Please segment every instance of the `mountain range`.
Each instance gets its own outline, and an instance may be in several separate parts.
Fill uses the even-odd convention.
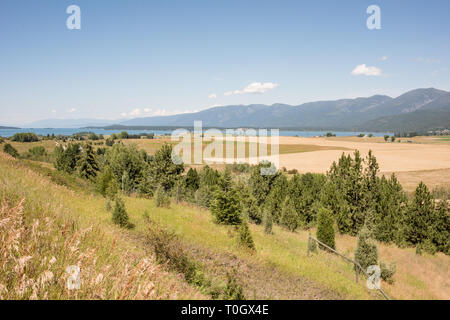
[[[215,107],[195,113],[189,113],[166,116],[142,117],[114,123],[125,127],[152,126],[192,127],[195,121],[202,121],[203,127],[234,128],[242,127],[291,128],[309,130],[379,131],[404,132],[418,131],[420,132],[437,129],[450,128],[450,92],[431,88],[409,91],[395,98],[384,95],[376,95],[366,98],[344,99],[329,101],[310,102],[299,105],[276,104],[270,105],[255,104],[251,105],[235,105]],[[75,123],[81,124],[84,120],[84,127],[88,127],[88,122],[95,122],[91,119],[84,119]],[[97,126],[103,121],[96,120]],[[39,123],[52,123],[51,121],[43,122]],[[110,120],[106,125],[111,124]],[[60,128],[61,123],[57,123]]]

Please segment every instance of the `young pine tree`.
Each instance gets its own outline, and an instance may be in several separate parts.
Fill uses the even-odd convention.
[[[118,197],[115,200],[115,202],[112,214],[112,220],[113,222],[121,227],[127,228],[130,227],[129,219],[123,200]]]
[[[431,233],[430,226],[433,226],[433,218],[435,214],[435,205],[431,194],[425,184],[421,182],[416,189],[414,197],[407,207],[405,215],[404,214],[402,233],[405,241],[410,244],[417,245],[424,242],[428,239],[430,239]]]
[[[316,235],[318,240],[330,247],[335,249],[335,240],[334,221],[330,210],[324,207],[321,207],[318,212],[318,219],[317,230]],[[318,246],[321,247],[323,250],[323,246]]]
[[[239,244],[243,247],[252,250],[252,251],[256,250],[253,239],[250,232],[248,225],[246,221],[242,221],[241,225],[239,228]]]
[[[80,158],[77,163],[78,173],[79,176],[86,179],[91,179],[96,177],[99,170],[99,167],[95,157],[95,154],[91,145],[87,144],[83,147],[83,151]]]
[[[267,234],[272,234],[273,220],[271,212],[266,208],[265,207],[264,212],[263,218],[264,232]]]
[[[214,199],[211,204],[210,209],[215,218],[215,222],[219,224],[232,225],[239,225],[241,222],[241,212],[242,210],[240,202],[240,198],[236,190],[233,185],[230,170],[226,169],[223,176],[219,179],[219,187],[214,193]]]
[[[281,225],[287,229],[292,232],[294,232],[298,227],[299,218],[294,205],[289,196],[288,196],[285,201],[283,205],[281,217]]]
[[[372,233],[365,224],[360,231],[358,235],[357,247],[355,253],[355,260],[359,263],[363,270],[367,270],[368,267],[372,265],[377,265],[378,259],[378,252],[377,247],[372,237]]]
[[[170,206],[170,198],[168,194],[164,189],[162,186],[158,186],[158,187],[155,192],[155,199],[154,197],[155,205],[158,207],[162,207],[169,208]]]

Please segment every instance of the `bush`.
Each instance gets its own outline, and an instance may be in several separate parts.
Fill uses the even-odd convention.
[[[156,225],[149,226],[148,243],[153,247],[157,261],[161,264],[167,264],[168,268],[184,275],[187,282],[191,283],[195,277],[196,269],[196,265],[188,256],[179,242],[177,237],[173,232],[163,229]]]
[[[308,248],[310,252],[317,252],[317,245],[316,241],[311,239],[312,240],[308,240]]]
[[[383,280],[390,284],[392,284],[394,283],[393,276],[395,275],[396,271],[396,267],[395,263],[391,263],[388,267],[383,261],[380,261],[381,277]]]
[[[105,207],[106,211],[110,212],[112,210],[112,206],[111,201],[110,199],[107,199],[105,205]]]
[[[170,198],[168,194],[164,189],[162,186],[158,186],[158,187],[156,190],[154,199],[156,207],[162,207],[169,208],[170,206]]]
[[[256,250],[248,225],[244,220],[239,228],[239,244],[243,247],[249,249],[253,251]]]
[[[335,249],[335,240],[334,221],[331,215],[331,211],[327,208],[321,207],[318,211],[318,219],[317,230],[316,235],[318,240],[330,247]],[[319,245],[323,250],[323,246]]]
[[[8,143],[4,145],[3,150],[6,153],[10,155],[15,158],[17,158],[19,157],[19,153],[18,152],[11,144]]]
[[[112,220],[113,222],[121,227],[127,228],[131,228],[132,226],[129,221],[129,219],[123,200],[118,197],[117,197],[115,201],[114,210],[113,208],[112,216]]]
[[[234,273],[227,273],[227,284],[222,299],[227,300],[245,300],[245,296],[244,296],[242,287],[238,282],[235,275],[235,271],[232,272]]]
[[[11,141],[20,142],[35,142],[40,141],[35,133],[16,133],[11,139]]]
[[[372,235],[366,225],[364,225],[360,232],[359,232],[356,251],[355,252],[355,260],[359,263],[363,270],[367,270],[368,266],[377,265],[378,257],[378,250],[376,245],[373,239],[372,240]]]

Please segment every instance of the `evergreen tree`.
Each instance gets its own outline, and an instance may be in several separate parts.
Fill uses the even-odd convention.
[[[450,209],[447,201],[441,200],[438,204],[434,215],[430,230],[430,238],[433,244],[437,250],[446,254],[450,256]]]
[[[374,231],[374,236],[377,240],[390,243],[388,242],[398,241],[399,230],[401,226],[401,220],[403,217],[406,200],[406,196],[403,191],[402,187],[393,173],[389,181],[383,176],[379,179],[379,183],[377,200],[373,207],[377,213],[376,220],[376,225]]]
[[[168,194],[162,186],[158,186],[158,187],[155,192],[155,199],[154,199],[156,207],[164,207],[169,208],[170,206],[170,198]]]
[[[78,161],[79,161],[81,154],[81,145],[77,143],[70,143],[66,146],[60,146],[56,147],[54,152],[55,158],[54,166],[57,170],[62,171],[69,173],[73,173],[76,170]]]
[[[433,225],[434,209],[434,201],[431,194],[425,184],[421,182],[416,189],[414,197],[408,205],[404,216],[402,233],[405,241],[409,244],[416,245],[425,242],[425,240],[429,239],[431,231],[429,227]]]
[[[281,174],[277,177],[273,183],[269,193],[265,200],[264,205],[271,213],[273,218],[274,222],[279,223],[280,221],[282,208],[284,200],[287,194],[287,190],[288,184],[287,180],[285,176]]]
[[[109,166],[105,166],[100,174],[98,174],[97,179],[96,185],[96,189],[99,193],[105,197],[107,197],[107,190],[112,180],[116,179],[115,178],[110,167]]]
[[[124,171],[121,179],[121,190],[127,195],[128,195],[132,192],[133,186],[133,184],[131,180],[129,175],[129,171],[125,170],[127,171]]]
[[[263,223],[264,227],[264,232],[267,234],[272,234],[273,220],[272,215],[270,211],[266,209],[264,209]]]
[[[294,205],[289,196],[288,196],[284,202],[282,210],[281,219],[280,224],[290,231],[293,232],[298,228],[298,224],[299,218]]]
[[[113,174],[121,189],[127,193],[137,190],[144,178],[145,173],[148,171],[148,164],[144,158],[142,153],[137,149],[136,145],[125,145],[122,143],[116,143],[113,147],[108,149],[105,155],[105,164],[111,168]]]
[[[186,189],[192,190],[194,192],[198,190],[200,183],[200,178],[198,173],[196,169],[190,168],[186,176],[185,183],[185,184]]]
[[[236,189],[233,187],[230,170],[226,169],[223,175],[219,180],[219,187],[214,193],[214,200],[212,201],[210,209],[215,218],[215,222],[219,224],[236,225],[241,224],[241,215],[242,207],[241,209],[240,199]]]
[[[172,190],[176,183],[181,177],[181,175],[184,171],[184,167],[183,163],[179,163],[177,159],[172,154],[173,149],[171,145],[165,144],[156,152],[150,164],[149,177],[152,181],[154,186],[162,186],[166,192]]]
[[[323,207],[321,207],[318,212],[318,222],[316,235],[318,240],[332,248],[335,249],[335,240],[334,221],[331,214],[331,211]],[[318,246],[321,247],[323,250],[323,246]]]
[[[253,239],[252,238],[247,222],[244,220],[241,224],[239,228],[239,244],[244,247],[251,250],[256,250]]]
[[[377,247],[372,237],[372,234],[365,224],[358,235],[357,247],[355,253],[355,259],[365,271],[366,271],[369,266],[373,265],[377,265],[378,259],[378,252]]]
[[[98,170],[99,172],[99,167],[97,162],[95,156],[92,146],[90,144],[86,144],[83,149],[82,154],[80,158],[77,163],[78,171],[79,176],[86,179],[91,179],[96,177]]]
[[[126,227],[126,228],[130,227],[129,219],[123,200],[118,197],[115,200],[115,202],[112,214],[112,218],[113,222],[121,227]]]
[[[262,162],[257,165],[253,167],[251,171],[249,180],[248,182],[250,191],[256,199],[258,206],[261,206],[265,201],[271,190],[273,184],[280,174],[281,173],[277,173],[273,175],[263,175],[261,171],[265,168],[270,168],[271,164],[267,162]]]

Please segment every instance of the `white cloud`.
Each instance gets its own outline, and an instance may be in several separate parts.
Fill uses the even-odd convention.
[[[208,96],[209,99],[213,99],[217,98],[217,95],[214,93],[213,93],[209,95]]]
[[[127,113],[124,112],[122,113],[121,114],[122,117],[127,117]]]
[[[277,88],[279,85],[275,83],[269,82],[264,83],[258,82],[254,82],[245,87],[244,89],[240,90],[229,91],[224,93],[225,96],[235,95],[242,94],[261,94],[273,89]]]
[[[366,66],[366,64],[363,64],[356,66],[354,70],[350,73],[353,75],[357,75],[374,76],[381,76],[382,74],[382,70],[376,67],[372,66]]]
[[[141,110],[138,108],[134,109],[128,114],[131,116],[136,117],[134,116],[139,116],[141,114]]]
[[[78,109],[74,108],[72,108],[67,111],[68,113],[72,113],[76,111]]]
[[[149,108],[148,108],[144,108],[144,112],[147,113],[149,113],[153,110]]]
[[[385,61],[389,58],[387,56],[383,56],[380,58],[381,61]]]

